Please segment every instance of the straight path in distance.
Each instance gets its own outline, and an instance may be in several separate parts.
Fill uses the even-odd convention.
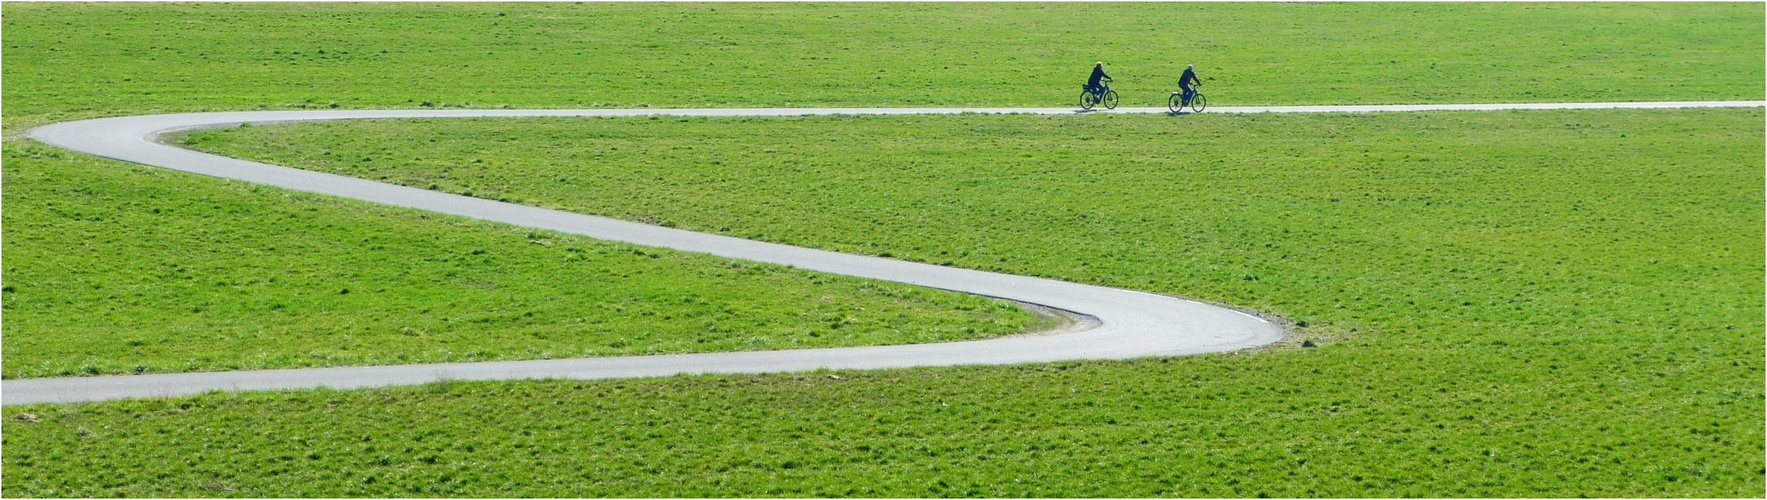
[[[754,109],[358,110],[217,112],[116,117],[59,123],[30,130],[30,137],[53,146],[112,159],[235,180],[609,240],[791,266],[815,271],[890,281],[1013,300],[1067,312],[1090,319],[1091,328],[1079,331],[933,344],[542,360],[0,380],[0,405],[174,396],[217,390],[265,390],[328,387],[340,389],[417,384],[446,380],[496,380],[546,378],[591,379],[665,376],[688,373],[769,373],[829,369],[867,369],[968,365],[993,365],[1076,360],[1123,359],[1233,351],[1270,344],[1283,338],[1284,328],[1251,314],[1191,300],[1127,290],[847,254],[713,235],[449,194],[212,155],[162,144],[157,138],[171,132],[252,124],[365,119],[513,117],[641,117],[645,116],[770,117],[845,115],[1170,113],[1164,108],[1120,108],[1115,110],[1079,112],[1070,108],[758,108]],[[1763,101],[1704,101],[1698,102],[1232,107],[1209,108],[1206,113],[1339,113],[1572,109],[1643,109],[1764,106]]]

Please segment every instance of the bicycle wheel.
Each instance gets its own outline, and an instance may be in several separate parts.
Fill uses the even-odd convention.
[[[1116,109],[1118,102],[1118,94],[1113,90],[1105,93],[1103,97],[1103,103],[1106,109]]]
[[[1207,106],[1207,99],[1203,94],[1197,93],[1192,99],[1192,101],[1190,105],[1193,112],[1201,113]]]
[[[1096,103],[1094,100],[1096,98],[1092,92],[1083,90],[1080,99],[1080,107],[1084,110],[1091,110]]]
[[[1182,94],[1178,93],[1172,93],[1169,99],[1168,106],[1169,111],[1174,114],[1180,113],[1183,107]]]

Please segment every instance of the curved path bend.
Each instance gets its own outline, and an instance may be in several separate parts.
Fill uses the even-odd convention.
[[[693,116],[708,117],[774,117],[822,115],[1001,114],[1075,114],[1072,108],[779,108],[771,109],[479,110],[347,110],[191,113],[93,119],[45,126],[29,131],[32,138],[57,147],[113,159],[229,179],[629,243],[784,265],[823,272],[904,283],[1019,301],[1091,317],[1096,327],[1076,332],[933,344],[569,359],[5,380],[0,383],[0,404],[93,401],[124,398],[174,396],[214,390],[254,390],[329,387],[342,389],[459,380],[550,378],[594,379],[660,376],[688,373],[761,373],[832,369],[862,369],[965,365],[989,365],[1093,359],[1121,359],[1231,351],[1269,344],[1283,338],[1283,328],[1243,312],[1185,299],[1096,286],[839,253],[686,231],[430,191],[213,155],[161,144],[156,138],[165,133],[242,124],[396,118]],[[1762,107],[1760,100],[1715,102],[1237,107],[1210,108],[1209,113],[1443,111],[1472,110]],[[1103,113],[1168,113],[1164,108],[1121,108]]]

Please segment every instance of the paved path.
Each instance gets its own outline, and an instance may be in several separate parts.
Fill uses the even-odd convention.
[[[1091,316],[1099,325],[1085,331],[938,344],[501,362],[461,363],[12,380],[0,382],[0,405],[84,401],[191,394],[211,390],[249,390],[329,387],[342,389],[459,380],[554,378],[588,379],[663,376],[685,373],[761,373],[811,370],[1002,364],[1091,359],[1120,359],[1230,351],[1274,343],[1284,335],[1280,327],[1239,311],[1178,298],[1058,281],[867,257],[698,233],[442,193],[228,158],[168,146],[155,141],[161,133],[241,124],[381,118],[712,116],[763,116],[957,114],[963,113],[1076,114],[1072,108],[788,108],[784,109],[271,111],[176,114],[107,118],[54,124],[32,130],[29,136],[51,145],[108,158],[199,174],[611,240],[904,283],[1008,299]],[[1233,107],[1210,108],[1207,113],[1432,111],[1439,110],[1586,109],[1716,107],[1762,107],[1759,101],[1726,102]],[[1168,113],[1164,108],[1121,108],[1091,113]]]

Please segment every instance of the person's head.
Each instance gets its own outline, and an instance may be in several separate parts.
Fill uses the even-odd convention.
[[[1194,69],[1194,65],[1192,64],[1188,65],[1187,64],[1187,69]]]
[[[1102,61],[1095,63],[1095,67],[1102,67],[1103,64]]]

